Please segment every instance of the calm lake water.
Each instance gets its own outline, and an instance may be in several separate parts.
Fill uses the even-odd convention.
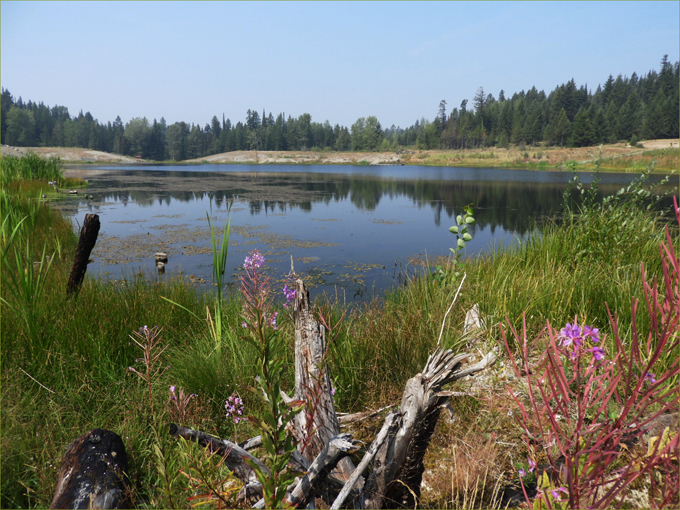
[[[467,204],[473,203],[477,224],[471,228],[473,239],[467,246],[467,256],[519,241],[536,221],[561,209],[562,195],[572,173],[477,168],[369,166],[225,165],[167,166],[91,166],[67,169],[64,174],[88,179],[92,200],[70,196],[60,207],[79,229],[87,212],[100,216],[101,229],[88,274],[118,280],[139,277],[166,279],[188,277],[202,288],[209,289],[212,281],[212,253],[207,216],[219,232],[231,215],[231,232],[227,272],[235,283],[245,256],[256,248],[267,258],[269,274],[282,286],[293,255],[296,273],[304,275],[313,296],[323,291],[348,302],[368,299],[399,283],[404,273],[421,271],[423,260],[433,261],[448,254],[456,239],[448,230]],[[630,183],[632,174],[602,174],[599,189],[609,194]],[[164,275],[157,274],[153,255],[160,250],[170,257]],[[580,173],[583,182],[592,182],[592,174]]]

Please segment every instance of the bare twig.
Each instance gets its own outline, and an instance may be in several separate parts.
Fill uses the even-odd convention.
[[[441,329],[439,337],[437,343],[437,347],[441,347],[441,339],[443,335],[445,325],[447,317],[456,301],[463,284],[467,275],[464,273],[463,277],[455,295],[453,300],[446,313],[443,320]]]

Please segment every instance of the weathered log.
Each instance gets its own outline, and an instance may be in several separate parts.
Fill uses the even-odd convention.
[[[88,261],[91,253],[96,243],[100,226],[99,216],[95,214],[86,214],[84,223],[81,230],[73,265],[67,285],[67,295],[71,295],[78,292],[82,284],[87,268]]]
[[[67,449],[62,461],[57,482],[57,487],[50,509],[109,509],[130,507],[129,486],[127,479],[127,457],[124,444],[120,436],[111,431],[100,429],[93,429],[71,443]]]
[[[392,413],[386,419],[382,428],[361,461],[345,484],[330,508],[333,509],[340,509],[353,487],[366,470],[373,459],[378,449],[380,449],[389,436],[394,434],[397,425],[396,414]],[[358,507],[363,508],[363,503]]]
[[[326,446],[314,460],[304,476],[287,497],[286,500],[289,504],[298,508],[306,508],[315,495],[320,492],[331,472],[341,460],[351,454],[357,447],[356,443],[352,441],[350,434],[342,434],[332,438]],[[331,499],[327,497],[323,499]]]
[[[225,457],[225,463],[230,470],[245,484],[258,481],[252,467],[245,462],[247,458],[266,474],[270,473],[269,469],[258,459],[240,446],[230,441],[213,436],[209,434],[186,427],[175,424],[170,424],[170,435],[198,442],[201,446],[209,448],[211,452],[218,452]]]
[[[472,369],[461,370],[462,362],[471,356],[467,354],[454,355],[452,351],[438,350],[428,358],[424,371],[407,381],[400,408],[389,415],[386,420],[394,420],[397,428],[377,450],[372,471],[367,480],[364,492],[366,496],[366,508],[397,508],[404,507],[413,508],[420,496],[420,486],[424,469],[423,460],[442,407],[449,397],[444,392],[440,393],[443,386],[467,375],[471,375],[487,366],[488,360]]]
[[[314,317],[310,306],[309,293],[301,279],[297,279],[294,305],[295,335],[295,399],[307,402],[308,406],[296,416],[292,424],[293,432],[301,447],[301,451],[307,459],[312,460],[325,448],[331,438],[339,434],[340,430],[333,399],[331,382],[326,361],[326,349],[325,328]],[[336,476],[344,480],[348,479],[354,469],[350,458],[345,458],[338,465]]]

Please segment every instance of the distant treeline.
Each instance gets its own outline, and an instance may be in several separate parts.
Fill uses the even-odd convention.
[[[100,123],[89,112],[72,117],[65,106],[50,106],[14,98],[4,87],[1,96],[1,143],[17,146],[51,146],[80,147],[155,160],[183,160],[236,150],[310,150],[365,151],[394,150],[401,148],[434,149],[459,149],[544,143],[548,145],[587,146],[624,140],[634,142],[638,139],[677,138],[679,126],[679,63],[671,64],[665,55],[658,71],[651,71],[642,77],[610,77],[593,92],[584,85],[577,88],[574,79],[557,87],[548,95],[534,87],[507,97],[502,89],[497,98],[479,88],[469,109],[467,99],[447,113],[445,100],[441,100],[436,117],[431,121],[424,118],[407,128],[391,126],[385,130],[375,116],[361,117],[349,128],[335,124],[313,122],[310,114],[305,113],[297,117],[248,110],[245,119],[234,124],[228,119],[215,117],[204,126],[178,122],[168,126],[164,118],[150,122],[145,118],[134,118],[124,125],[119,116],[114,122]]]

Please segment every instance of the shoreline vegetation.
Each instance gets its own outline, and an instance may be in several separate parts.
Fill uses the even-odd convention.
[[[538,146],[521,149],[517,147],[450,150],[411,150],[375,152],[293,151],[233,151],[185,161],[152,161],[87,149],[56,147],[2,147],[2,154],[19,156],[32,152],[44,158],[58,158],[67,165],[110,164],[119,165],[159,165],[243,164],[338,165],[377,166],[384,165],[409,165],[455,167],[478,167],[558,171],[595,171],[599,163],[599,172],[616,172],[639,173],[656,160],[655,172],[669,173],[678,169],[680,165],[679,139],[661,139],[640,142],[636,148],[624,142],[591,147],[567,148]]]
[[[645,182],[598,204],[587,186],[574,189],[587,197],[580,210],[571,210],[565,196],[565,211],[516,248],[500,249],[472,259],[455,259],[467,276],[450,316],[448,310],[461,281],[445,263],[436,279],[426,271],[368,304],[345,307],[325,298],[313,303],[316,316],[327,326],[328,359],[337,410],[346,413],[369,411],[366,417],[345,429],[368,446],[380,428],[386,411],[373,412],[398,403],[407,380],[419,372],[438,343],[457,352],[500,350],[500,360],[483,375],[453,384],[452,420],[440,419],[427,452],[419,508],[499,508],[525,499],[526,492],[546,498],[538,507],[565,508],[578,488],[559,478],[554,452],[535,435],[528,439],[516,417],[536,403],[527,391],[528,374],[556,338],[546,332],[546,322],[557,330],[576,321],[599,344],[585,375],[592,377],[602,356],[613,360],[622,347],[640,350],[619,381],[616,369],[607,369],[611,391],[606,401],[589,398],[593,408],[584,409],[587,423],[613,423],[628,411],[626,396],[639,395],[649,412],[674,411],[676,423],[658,438],[662,453],[641,443],[618,450],[605,471],[578,470],[585,488],[604,483],[624,466],[651,466],[648,473],[627,482],[619,497],[626,508],[648,508],[651,503],[677,508],[678,410],[678,273],[669,284],[672,292],[664,317],[676,318],[663,341],[657,333],[657,314],[643,305],[650,301],[643,282],[669,280],[659,250],[665,242],[677,255],[680,242],[675,212],[647,208],[656,198]],[[176,422],[239,443],[260,433],[253,422],[239,418],[267,416],[260,391],[248,391],[262,365],[256,346],[246,338],[244,296],[235,291],[210,297],[182,279],[164,284],[137,277],[114,284],[87,277],[77,296],[67,297],[66,286],[77,243],[75,228],[40,197],[52,189],[46,181],[63,180],[60,161],[34,157],[2,159],[1,298],[2,326],[0,390],[2,430],[0,508],[47,508],[55,492],[58,472],[66,446],[91,428],[108,428],[121,436],[128,454],[130,496],[139,508],[188,507],[200,502],[205,507],[250,507],[237,499],[238,483],[210,454],[165,434],[167,422]],[[293,322],[286,305],[287,290],[272,288],[267,317],[278,317],[277,338],[269,354],[280,363],[280,389],[290,392],[293,385]],[[466,311],[478,304],[483,326],[474,339],[464,335]],[[556,486],[546,476],[536,480],[541,464],[557,471]],[[577,345],[572,327],[557,350]],[[150,330],[154,334],[146,352],[138,347]],[[523,349],[522,332],[535,341]],[[567,370],[574,377],[580,367],[570,362]],[[225,228],[219,253],[226,258]],[[576,440],[577,453],[588,447]],[[630,301],[641,303],[636,315]],[[618,382],[628,381],[619,394]]]

